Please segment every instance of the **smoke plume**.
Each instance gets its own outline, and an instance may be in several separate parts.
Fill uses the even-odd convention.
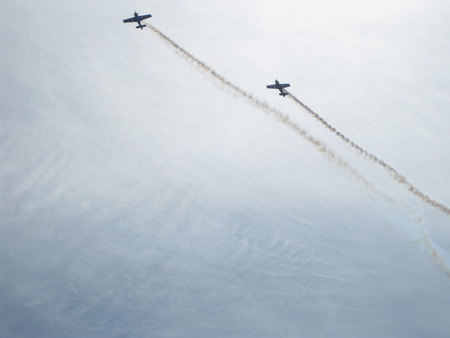
[[[306,105],[294,95],[292,93],[288,92],[291,99],[303,108],[312,116],[333,133],[347,144],[353,148],[359,153],[371,161],[385,169],[392,178],[403,186],[413,194],[424,202],[443,212],[448,215],[450,215],[450,208],[443,204],[434,200],[426,194],[424,193],[407,179],[404,175],[400,174],[397,170],[373,154],[364,149],[344,135],[334,127],[331,125],[323,118]]]
[[[329,159],[336,163],[342,168],[346,170],[367,189],[382,198],[386,201],[401,208],[410,214],[412,209],[379,190],[362,176],[345,161],[339,157],[333,152],[322,142],[314,138],[297,124],[290,120],[288,116],[271,107],[266,103],[259,100],[220,75],[210,67],[198,59],[150,24],[147,23],[147,27],[155,33],[160,39],[171,47],[182,57],[189,61],[233,93],[238,95],[257,108],[263,111],[288,127],[311,144]],[[363,149],[343,135],[299,100],[289,93],[290,97],[304,108],[323,124],[346,142],[355,148],[362,154],[387,169],[394,178],[423,200],[450,215],[450,210],[446,207],[432,200],[416,188],[394,169],[378,158]],[[416,239],[427,251],[437,266],[450,278],[450,263],[442,249],[434,243],[430,236],[420,223],[420,219],[415,221],[417,230]]]
[[[306,140],[322,153],[341,167],[346,169],[365,186],[369,187],[370,183],[346,162],[329,149],[327,147],[324,143],[316,139],[294,122],[286,115],[265,103],[259,100],[220,75],[210,67],[200,60],[198,59],[150,24],[147,24],[147,27],[159,36],[165,43],[174,48],[179,55],[198,67],[222,85],[229,89],[234,93],[240,96],[255,107],[263,111],[288,127]]]

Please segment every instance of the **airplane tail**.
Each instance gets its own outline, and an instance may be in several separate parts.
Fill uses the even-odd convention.
[[[279,93],[279,95],[284,97],[289,94],[284,92],[283,93]]]
[[[141,30],[148,25],[143,24],[142,26],[142,24],[137,26],[136,25],[136,29],[140,28]]]

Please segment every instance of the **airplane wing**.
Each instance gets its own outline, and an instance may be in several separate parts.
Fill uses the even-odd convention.
[[[277,89],[277,86],[275,85],[268,85],[265,87],[272,89]]]
[[[126,19],[124,19],[123,22],[126,23],[133,22],[137,22],[137,19],[134,17]]]
[[[279,85],[281,88],[285,88],[290,87],[290,84],[281,84]]]
[[[139,20],[144,20],[149,18],[153,16],[150,14],[147,15],[145,15],[139,16]]]

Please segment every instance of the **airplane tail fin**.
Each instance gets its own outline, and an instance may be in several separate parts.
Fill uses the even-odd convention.
[[[140,28],[141,30],[148,25],[143,24],[145,25],[142,25],[142,24],[137,26],[136,25],[136,29]]]

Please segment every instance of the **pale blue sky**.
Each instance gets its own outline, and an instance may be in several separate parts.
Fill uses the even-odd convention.
[[[41,0],[33,3],[18,1],[5,3],[0,14],[1,64],[0,191],[0,337],[447,337],[450,333],[450,280],[446,271],[450,249],[449,217],[418,200],[379,168],[355,153],[292,102],[264,88],[276,78],[291,83],[291,91],[346,135],[393,166],[433,198],[450,205],[449,116],[449,13],[446,1],[342,1],[338,7],[333,1],[171,1],[157,2],[99,1],[82,4],[72,1]],[[153,14],[151,23],[223,76],[285,114],[336,153],[382,194],[366,189],[358,180],[284,125],[228,91],[171,50],[149,30],[137,30],[121,21],[136,11]]]

